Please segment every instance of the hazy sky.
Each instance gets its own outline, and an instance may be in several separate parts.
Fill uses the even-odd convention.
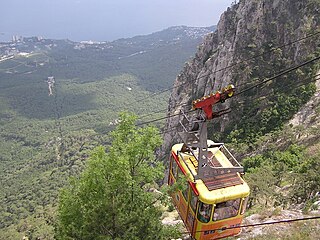
[[[235,0],[3,0],[1,4],[0,27],[0,40],[10,40],[12,35],[35,36],[42,36],[46,38],[65,39],[67,38],[75,41],[86,40],[109,41],[124,37],[130,37],[138,35],[147,34],[164,29],[171,26],[183,25],[192,26],[211,26],[217,24],[221,14]]]

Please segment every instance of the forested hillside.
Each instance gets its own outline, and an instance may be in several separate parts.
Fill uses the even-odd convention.
[[[33,239],[52,239],[53,224],[59,189],[67,183],[70,176],[75,176],[82,172],[91,149],[99,145],[108,145],[109,141],[107,134],[117,122],[119,111],[133,111],[139,114],[149,113],[150,109],[162,109],[167,106],[168,92],[140,101],[157,90],[169,87],[183,65],[193,54],[204,35],[210,32],[213,28],[172,27],[163,31],[144,36],[118,40],[113,42],[73,42],[66,40],[54,40],[35,37],[18,39],[14,42],[0,43],[0,181],[0,239],[21,239],[23,235]],[[157,115],[162,116],[164,112]]]

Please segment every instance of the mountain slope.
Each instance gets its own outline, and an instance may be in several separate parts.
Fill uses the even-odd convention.
[[[298,65],[319,55],[319,27],[320,23],[319,10],[319,1],[308,0],[300,1],[242,1],[230,7],[221,17],[216,32],[208,35],[193,59],[186,65],[175,81],[175,88],[171,94],[169,102],[169,113],[177,113],[185,103],[191,104],[192,100],[199,98],[210,93],[221,89],[231,83],[236,86],[236,92],[241,92],[284,70]],[[228,100],[221,108],[231,107],[232,112],[213,122],[216,141],[223,137],[225,141],[226,136],[230,135],[249,142],[262,135],[281,127],[315,92],[314,80],[319,65],[316,61],[312,63],[283,75],[275,79]],[[168,119],[167,128],[175,127],[178,123],[178,117]],[[168,148],[172,139],[177,139],[176,133],[168,133],[165,137]]]
[[[167,116],[166,129],[179,129],[180,111],[190,112],[192,101],[215,92],[230,84],[234,84],[236,88],[236,95],[214,107],[215,111],[230,108],[231,112],[208,123],[210,127],[208,137],[217,142],[225,142],[231,151],[244,167],[245,173],[244,177],[251,189],[247,212],[249,216],[244,224],[253,224],[251,220],[258,216],[266,222],[272,219],[288,219],[303,216],[307,213],[319,216],[320,210],[319,203],[320,179],[318,174],[320,170],[319,105],[320,35],[320,1],[316,0],[280,0],[241,0],[226,11],[222,16],[217,27],[217,31],[207,36],[192,60],[187,63],[176,79],[173,90],[170,97]],[[269,228],[247,228],[238,239],[318,239],[315,233],[319,228],[319,220],[297,224],[293,227],[278,225]],[[169,150],[173,143],[182,142],[176,131],[165,132],[164,153]],[[288,211],[290,216],[284,215]],[[197,117],[193,111],[192,116]]]
[[[231,112],[208,123],[209,129],[208,138],[216,142],[225,142],[231,151],[244,167],[245,173],[244,178],[251,188],[246,215],[250,215],[243,224],[250,224],[261,222],[268,222],[272,219],[293,219],[299,216],[307,217],[306,213],[319,216],[320,187],[319,91],[320,49],[320,0],[240,0],[237,4],[233,4],[221,17],[217,27],[217,31],[207,36],[192,60],[187,63],[176,79],[173,90],[170,97],[167,116],[166,129],[179,129],[179,121],[183,119],[179,114],[181,110],[196,118],[196,112],[190,113],[192,101],[220,90],[230,84],[234,84],[236,88],[235,95],[214,107],[215,111],[231,108]],[[262,227],[246,228],[237,238],[244,239],[319,239],[315,233],[320,228],[319,219],[289,226],[284,224],[276,224],[271,227]],[[163,155],[167,153],[172,145],[182,141],[175,130],[164,133]],[[315,60],[307,64],[302,64],[313,59]],[[290,212],[289,216],[284,213]]]

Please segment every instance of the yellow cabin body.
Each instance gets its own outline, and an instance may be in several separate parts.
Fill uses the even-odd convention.
[[[249,187],[238,172],[231,173],[226,171],[226,173],[207,179],[197,179],[198,162],[196,158],[197,150],[192,152],[182,151],[183,144],[177,144],[172,147],[168,183],[172,186],[180,177],[187,178],[187,188],[183,191],[179,191],[172,194],[173,202],[190,234],[193,238],[199,240],[218,239],[236,235],[240,233],[241,229],[236,227],[241,224],[245,210],[246,204],[250,191]],[[208,164],[213,167],[221,169],[222,172],[224,168],[232,168],[232,164],[222,150],[214,145],[213,141],[207,140],[208,152],[211,158],[208,160]]]

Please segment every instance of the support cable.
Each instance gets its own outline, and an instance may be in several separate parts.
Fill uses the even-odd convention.
[[[320,56],[319,56],[312,59],[302,63],[298,65],[287,69],[280,72],[272,77],[268,78],[265,80],[259,83],[245,89],[239,92],[234,94],[234,98],[235,97],[248,91],[252,89],[262,85],[281,76],[298,69],[306,65],[314,62],[320,59]],[[169,118],[181,115],[180,113],[176,114],[169,115],[165,117],[155,119],[137,124],[136,126],[139,126],[151,123]],[[196,110],[190,110],[185,113],[189,113],[194,111]]]
[[[272,77],[270,77],[263,81],[259,83],[245,89],[235,94],[234,96],[237,96],[252,89],[264,84],[281,76],[298,69],[306,65],[316,61],[320,59],[320,56],[319,56],[315,58],[314,58],[303,63],[285,70],[277,74]]]
[[[320,216],[317,216],[313,217],[303,218],[291,219],[276,221],[268,222],[252,224],[248,224],[244,225],[227,227],[212,229],[206,230],[202,230],[196,231],[193,233],[212,231],[221,231],[233,229],[240,228],[244,228],[261,226],[268,225],[278,224],[285,223],[289,223],[301,221],[307,221],[311,220],[320,219]],[[181,234],[190,234],[190,232],[184,232]]]
[[[231,68],[242,63],[247,62],[256,58],[266,55],[266,54],[274,52],[275,50],[279,48],[283,48],[287,46],[289,46],[293,44],[307,39],[318,35],[320,34],[320,31],[318,31],[314,33],[306,36],[302,38],[297,39],[288,43],[281,45],[277,47],[277,46],[274,47],[270,50],[254,56],[235,63],[220,69],[216,70],[213,72],[209,74],[204,75],[198,78],[199,79],[203,79],[201,78],[207,77],[215,73]],[[136,100],[135,103],[137,103],[145,100],[151,97],[153,97],[159,95],[163,93],[174,89],[185,85],[191,81],[187,81],[187,82],[180,84],[176,86],[173,86],[169,88],[161,90],[161,91],[150,94],[150,95],[140,99]]]

